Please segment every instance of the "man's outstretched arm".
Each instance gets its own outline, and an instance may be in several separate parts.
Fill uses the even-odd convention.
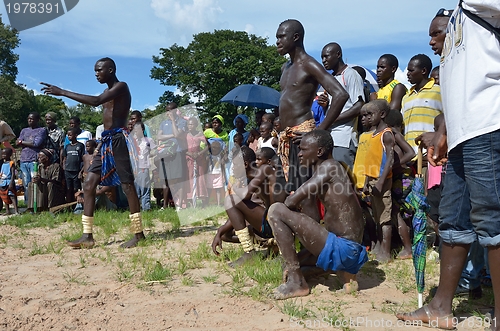
[[[57,86],[42,82],[41,84],[46,86],[42,88],[43,93],[58,96],[62,96],[67,97],[81,103],[96,107],[102,104],[115,99],[124,93],[127,93],[128,88],[126,84],[122,82],[118,82],[98,96],[93,96],[81,94],[62,89]]]

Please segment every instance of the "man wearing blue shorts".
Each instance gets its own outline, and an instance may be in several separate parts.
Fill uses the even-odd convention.
[[[296,236],[313,257],[317,257],[316,266],[326,270],[336,271],[344,284],[343,288],[346,292],[357,291],[356,273],[367,260],[367,250],[360,244],[365,224],[361,208],[352,183],[342,165],[332,157],[333,141],[329,132],[324,130],[314,130],[304,135],[300,143],[300,151],[298,155],[301,165],[310,169],[313,173],[311,179],[304,183],[291,195],[287,197],[284,203],[276,203],[271,206],[268,213],[268,219],[285,262],[284,277],[285,283],[280,285],[274,292],[275,299],[285,299],[293,297],[305,296],[309,294],[309,288],[305,278],[300,268],[300,261],[295,249],[295,238]],[[307,215],[297,210],[302,200],[311,196],[320,199],[325,206],[324,227]]]

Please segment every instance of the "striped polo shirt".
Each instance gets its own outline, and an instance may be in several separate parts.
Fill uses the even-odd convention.
[[[442,113],[443,108],[442,107],[440,86],[435,84],[434,79],[430,78],[429,82],[419,91],[415,91],[415,86],[411,87],[402,100],[402,110],[404,126],[404,138],[413,148],[417,153],[417,147],[415,141],[416,137],[425,132],[430,132],[434,131],[434,121],[435,117]]]

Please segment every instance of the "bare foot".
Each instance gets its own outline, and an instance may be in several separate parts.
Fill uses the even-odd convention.
[[[391,259],[391,255],[389,254],[387,254],[380,252],[379,253],[375,255],[375,259],[379,262],[382,263],[386,263],[390,261]]]
[[[275,289],[273,293],[274,299],[278,300],[282,300],[295,297],[307,296],[310,292],[309,288],[304,278],[304,282],[295,283],[288,278],[288,280],[286,283],[282,284]]]
[[[228,263],[229,266],[233,268],[243,265],[246,262],[251,259],[258,254],[257,251],[253,250],[251,251],[243,254],[240,258],[235,261]]]
[[[84,232],[80,238],[74,241],[69,241],[67,242],[68,246],[72,247],[77,249],[86,248],[90,249],[94,247],[95,243],[94,239],[92,234],[85,234]]]
[[[404,249],[398,254],[397,259],[405,260],[403,259],[410,259],[412,258],[412,254],[411,250],[408,251]]]
[[[407,313],[397,313],[396,317],[400,320],[413,322],[412,325],[417,325],[417,323],[423,326],[433,328],[438,328],[447,330],[451,330],[455,329],[458,321],[453,317],[453,314],[437,314],[430,311],[429,307],[426,305],[421,308],[413,312]],[[442,316],[435,316],[440,315]]]
[[[120,245],[121,248],[132,248],[137,246],[138,242],[145,239],[143,232],[139,232],[141,233],[136,233],[132,239]]]

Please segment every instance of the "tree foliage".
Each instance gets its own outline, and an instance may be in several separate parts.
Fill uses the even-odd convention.
[[[282,65],[285,61],[276,51],[275,47],[267,44],[267,39],[250,34],[243,31],[221,30],[210,32],[200,33],[193,36],[193,40],[186,48],[175,44],[168,48],[160,48],[161,56],[153,56],[153,62],[156,64],[151,71],[151,78],[158,80],[164,85],[177,87],[182,93],[191,95],[200,100],[198,105],[201,109],[203,117],[209,117],[217,113],[223,115],[230,124],[236,113],[236,106],[218,102],[229,91],[239,85],[253,83],[278,88]]]
[[[15,81],[18,71],[16,64],[19,59],[19,55],[14,53],[14,49],[19,46],[20,41],[17,30],[13,29],[10,26],[3,24],[1,14],[0,17],[0,76],[4,77],[13,82]]]

